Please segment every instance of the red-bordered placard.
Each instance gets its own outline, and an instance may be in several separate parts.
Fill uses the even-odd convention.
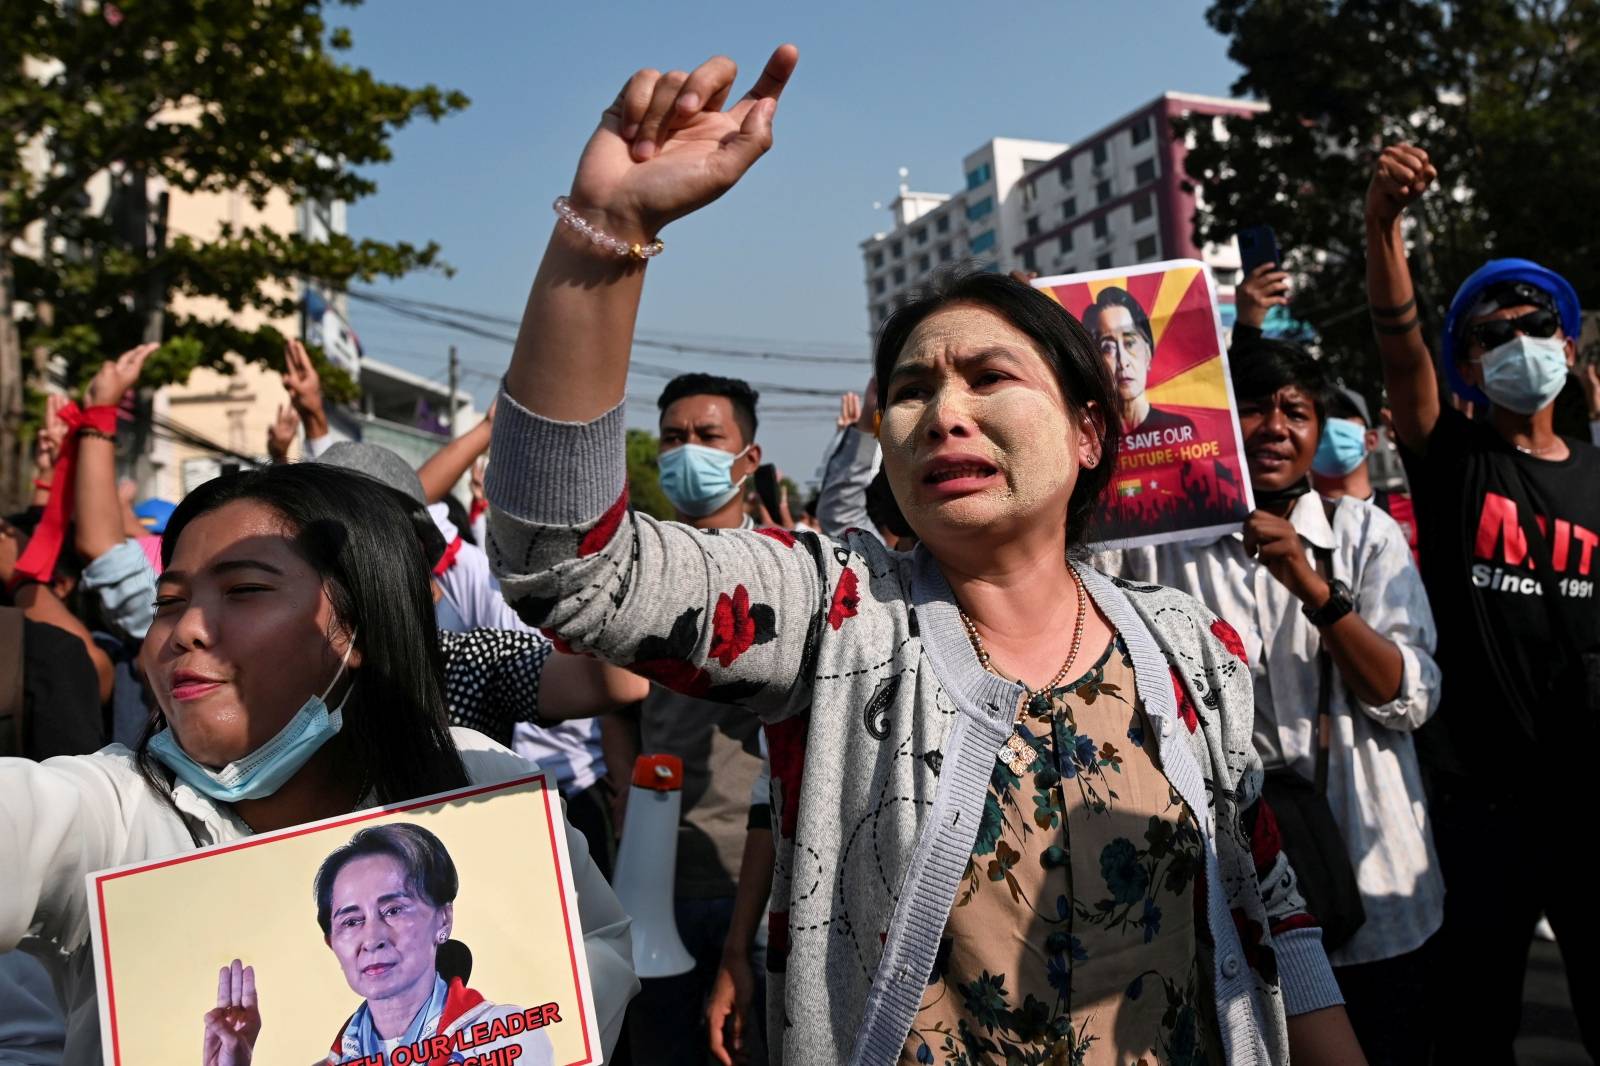
[[[305,1063],[330,1054],[345,1023],[365,1000],[341,972],[332,939],[319,928],[310,885],[322,860],[367,827],[394,824],[421,826],[449,853],[460,883],[450,938],[468,942],[473,975],[451,994],[443,1021],[461,1006],[451,1052],[467,1063],[553,1062],[565,1066],[598,1066],[601,1048],[565,832],[544,772],[488,785],[479,785],[222,843],[183,854],[92,873],[86,877],[105,1061],[110,1066],[139,1066],[198,1058],[205,1011],[215,1006],[217,969],[236,956],[230,943],[248,944],[258,981],[290,971],[306,978],[261,991],[262,1036],[252,1066]],[[552,1056],[493,1053],[511,1043],[533,1047],[536,1022]],[[246,917],[240,926],[214,920],[232,911]],[[531,1004],[526,1009],[496,1002],[492,994]],[[558,939],[563,946],[556,967],[550,949]],[[383,1066],[409,1066],[387,1055]],[[289,1005],[311,997],[312,1007]]]

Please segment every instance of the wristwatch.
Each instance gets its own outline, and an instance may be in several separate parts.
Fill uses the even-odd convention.
[[[1353,610],[1355,605],[1351,591],[1345,583],[1337,579],[1332,579],[1328,582],[1330,594],[1326,602],[1316,609],[1311,608],[1309,604],[1302,605],[1302,611],[1306,618],[1316,627],[1323,628],[1335,623]]]

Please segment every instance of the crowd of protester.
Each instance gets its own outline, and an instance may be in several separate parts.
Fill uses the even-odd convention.
[[[1020,280],[993,274],[949,274],[880,330],[865,391],[843,396],[815,497],[795,514],[751,491],[761,459],[759,395],[741,380],[688,372],[659,395],[659,478],[675,520],[657,521],[627,507],[621,398],[649,243],[662,226],[725,193],[771,144],[773,111],[797,56],[786,46],[729,112],[730,62],[630,78],[583,153],[569,203],[588,223],[555,225],[500,395],[484,418],[422,464],[333,431],[311,355],[289,342],[281,409],[259,468],[222,475],[173,504],[136,500],[116,476],[117,411],[155,345],[108,359],[77,402],[51,396],[37,439],[34,504],[0,526],[0,869],[0,1061],[90,1063],[101,1054],[83,889],[84,873],[543,767],[563,796],[590,973],[608,1060],[624,1063],[1512,1062],[1529,943],[1543,921],[1559,940],[1586,1049],[1600,1051],[1588,909],[1569,874],[1600,690],[1595,554],[1600,532],[1600,372],[1575,366],[1579,297],[1555,271],[1526,260],[1493,260],[1462,282],[1430,352],[1402,241],[1404,213],[1438,178],[1422,148],[1392,145],[1376,161],[1365,213],[1369,297],[1383,396],[1353,391],[1303,345],[1262,335],[1267,309],[1289,302],[1291,275],[1268,263],[1241,281],[1229,363],[1255,509],[1235,534],[1125,550],[1098,549],[1090,520],[1116,463],[1118,401],[1108,367],[1079,322]],[[638,755],[677,755],[685,773],[670,897],[691,971],[639,981],[611,876]],[[1406,484],[1379,486],[1369,463],[1397,446]],[[226,690],[202,702],[174,693],[197,682]]]

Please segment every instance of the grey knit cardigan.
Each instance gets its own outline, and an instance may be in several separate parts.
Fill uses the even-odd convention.
[[[689,695],[745,706],[767,723],[777,850],[768,963],[771,1043],[789,1066],[894,1063],[913,1021],[979,824],[995,756],[1013,729],[1023,689],[982,669],[965,635],[950,588],[928,552],[892,553],[871,536],[853,532],[838,540],[779,530],[699,531],[628,510],[622,408],[583,425],[544,420],[501,393],[488,476],[490,556],[508,602],[563,647],[625,665]],[[1132,651],[1138,694],[1159,737],[1160,762],[1169,779],[1201,820],[1206,849],[1200,948],[1211,955],[1217,1021],[1230,1064],[1287,1062],[1286,1017],[1342,1002],[1315,925],[1305,908],[1260,792],[1262,772],[1252,746],[1252,685],[1235,634],[1194,600],[1171,589],[1123,584],[1076,563],[1089,592]]]

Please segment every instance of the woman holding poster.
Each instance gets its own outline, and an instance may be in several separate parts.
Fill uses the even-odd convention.
[[[623,402],[646,265],[662,252],[660,229],[723,196],[771,145],[774,111],[799,55],[790,45],[774,52],[756,85],[725,112],[736,68],[721,56],[690,72],[639,71],[623,86],[588,142],[544,253],[499,402],[489,479],[491,540],[504,592],[527,618],[573,646],[700,697],[744,705],[767,720],[777,852],[768,957],[772,1026],[786,1064],[1123,1061],[1361,1063],[1316,927],[1276,844],[1251,743],[1251,683],[1234,633],[1191,598],[1168,589],[1119,585],[1075,559],[1118,456],[1117,398],[1103,358],[1082,326],[1046,295],[999,274],[970,275],[902,308],[885,325],[874,352],[884,472],[919,547],[902,554],[854,531],[838,539],[777,529],[702,533],[628,508]]]
[[[101,1061],[95,968],[92,964],[85,874],[465,786],[502,781],[534,772],[534,767],[476,733],[446,727],[441,663],[426,565],[402,495],[360,475],[319,464],[296,464],[218,477],[186,496],[168,522],[153,623],[143,645],[140,664],[160,709],[134,752],[115,744],[95,754],[44,761],[0,760],[0,864],[8,879],[0,900],[0,952],[25,943],[53,972],[70,1020],[65,1062],[82,1066]],[[566,827],[591,980],[606,1045],[614,1043],[627,999],[637,987],[628,946],[627,917],[589,858],[583,837]],[[243,975],[230,969],[229,994],[243,996]]]

